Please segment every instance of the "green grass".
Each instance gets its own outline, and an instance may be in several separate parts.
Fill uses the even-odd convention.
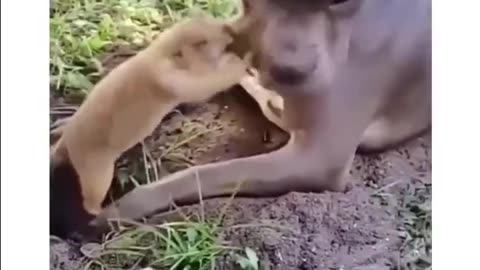
[[[52,0],[50,20],[50,66],[51,84],[57,95],[84,97],[103,74],[102,58],[106,53],[114,51],[118,46],[126,46],[136,49],[146,46],[155,36],[158,32],[175,22],[189,16],[195,12],[204,11],[216,17],[228,18],[236,14],[238,5],[236,0],[105,0]]]
[[[415,270],[428,270],[432,269],[432,209],[431,205],[432,197],[431,183],[425,183],[419,180],[413,179],[411,183],[405,183],[395,182],[385,187],[378,190],[373,195],[379,197],[382,203],[386,205],[393,203],[397,212],[395,217],[398,221],[398,231],[402,244],[400,248],[400,257],[398,261],[398,269]],[[391,194],[385,190],[396,185],[400,186],[400,192],[396,194]],[[398,198],[391,198],[394,196]]]
[[[403,201],[399,212],[399,216],[401,220],[401,236],[403,239],[403,244],[400,251],[403,263],[407,269],[432,269],[432,264],[431,260],[432,256],[432,210],[431,203],[432,195],[431,184],[425,184],[414,187],[413,185],[407,185],[407,191]]]
[[[110,269],[114,268],[129,269],[137,265],[149,266],[155,269],[188,269],[193,270],[214,269],[227,254],[244,270],[258,269],[258,259],[255,252],[249,248],[243,249],[231,246],[223,238],[223,229],[219,226],[202,221],[185,221],[183,222],[173,222],[156,225],[137,224],[129,227],[124,227],[118,231],[108,235],[104,243],[98,247],[97,254],[91,256],[91,260],[85,265],[85,269]]]
[[[105,236],[101,244],[92,243],[84,245],[81,249],[84,255],[89,259],[84,268],[85,270],[94,269],[132,269],[137,266],[174,270],[178,269],[189,270],[216,269],[217,264],[222,263],[227,256],[243,270],[258,270],[258,258],[254,250],[248,247],[244,249],[230,245],[225,239],[225,229],[220,225],[235,194],[234,193],[221,210],[221,212],[214,222],[206,221],[203,200],[200,199],[199,214],[194,214],[190,216],[186,216],[181,209],[177,209],[184,221],[177,222],[167,222],[155,225],[128,221],[119,221],[115,223],[117,228]],[[200,198],[202,193],[199,191]]]
[[[181,217],[181,221],[156,224],[148,224],[129,221],[122,221],[116,224],[118,228],[106,235],[101,244],[89,244],[88,261],[83,269],[132,269],[136,266],[149,267],[153,269],[167,269],[171,270],[182,269],[196,270],[207,269],[216,269],[219,264],[235,262],[241,270],[259,270],[259,262],[255,251],[249,247],[241,248],[231,245],[225,239],[225,231],[235,229],[237,226],[224,228],[221,223],[228,207],[235,194],[227,202],[219,215],[212,220],[213,217],[205,218],[203,200],[200,200],[199,210],[192,216],[185,215],[181,209],[177,209]],[[158,181],[160,177],[156,168],[157,162],[144,144],[142,148],[143,161],[138,168],[144,171],[141,177],[138,172],[134,175],[130,175],[129,179],[136,185]],[[192,132],[189,136],[174,142],[165,149],[173,149],[165,152],[167,156],[175,152],[176,148],[195,137],[196,133]],[[206,132],[203,128],[196,132]],[[198,195],[202,198],[200,189]],[[262,226],[249,224],[248,226]]]

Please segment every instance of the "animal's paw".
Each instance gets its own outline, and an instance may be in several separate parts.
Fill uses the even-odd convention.
[[[248,75],[242,77],[240,83],[244,88],[261,106],[265,105],[265,104],[274,109],[279,111],[283,111],[284,107],[283,103],[283,99],[280,95],[273,91],[265,88],[261,85],[259,75],[257,70],[253,68],[249,68],[247,71]]]
[[[238,78],[237,81],[240,81],[241,78],[247,74],[247,64],[240,58],[236,55],[232,53],[225,53],[220,59],[218,65],[218,70],[223,73],[221,74],[231,75],[235,77],[236,78]]]
[[[283,98],[279,95],[275,93],[272,93],[271,97],[268,100],[268,106],[277,117],[281,117],[282,114],[284,109],[284,102]]]
[[[243,58],[243,59],[250,68],[253,64],[254,54],[252,51],[248,51],[250,52],[247,52]],[[254,69],[251,70],[254,71]]]
[[[283,113],[284,107],[284,100],[279,94],[275,92],[265,88],[260,84],[260,80],[258,72],[255,69],[251,68],[248,71],[248,75],[241,77],[240,84],[250,96],[254,98],[259,105],[263,113],[270,121],[274,123],[281,128],[284,129],[281,118]]]
[[[250,68],[247,68],[247,72],[245,76],[241,78],[241,84],[245,87],[249,89],[247,90],[254,91],[261,91],[262,86],[261,88],[258,72],[254,69]]]
[[[101,213],[96,216],[89,224],[92,227],[99,229],[103,229],[108,227],[109,225],[109,219],[116,217],[120,216],[119,215],[117,208],[115,207],[115,203],[111,205],[110,205],[103,209]]]

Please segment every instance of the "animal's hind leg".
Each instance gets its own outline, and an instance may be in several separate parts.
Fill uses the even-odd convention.
[[[424,121],[417,119],[407,119],[403,122],[396,122],[391,119],[385,118],[381,118],[369,125],[362,138],[361,144],[358,148],[360,152],[375,152],[382,151],[388,148],[393,147],[410,139],[428,129],[428,124]]]
[[[93,154],[86,162],[86,165],[79,170],[79,180],[81,184],[81,188],[84,208],[91,214],[96,215],[100,213],[101,209],[101,205],[105,198],[113,180],[114,172],[114,164],[113,160],[100,156],[95,157]]]
[[[411,88],[409,93],[400,99],[372,122],[369,124],[362,137],[361,143],[358,149],[362,152],[377,152],[397,145],[425,131],[429,128],[431,121],[431,97],[430,92],[426,89],[424,84],[419,84]]]

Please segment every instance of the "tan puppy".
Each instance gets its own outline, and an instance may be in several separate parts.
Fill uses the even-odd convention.
[[[239,82],[246,73],[246,66],[242,60],[235,55],[225,52],[225,48],[232,40],[227,28],[222,24],[210,18],[197,18],[176,25],[164,32],[148,47],[116,68],[97,84],[77,111],[61,129],[62,136],[52,148],[51,158],[50,209],[51,234],[65,236],[76,229],[80,230],[87,222],[101,211],[101,205],[111,184],[114,171],[114,162],[122,153],[142,140],[152,132],[166,114],[182,102],[201,102]]]

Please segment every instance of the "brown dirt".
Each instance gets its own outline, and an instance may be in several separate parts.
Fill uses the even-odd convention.
[[[276,198],[254,199],[237,198],[232,201],[223,225],[255,224],[229,231],[228,238],[237,245],[253,247],[259,253],[262,269],[341,269],[358,270],[413,269],[406,268],[416,247],[408,249],[410,236],[409,230],[417,220],[411,209],[424,192],[428,203],[430,199],[431,167],[431,150],[430,135],[426,135],[410,142],[403,146],[379,155],[356,156],[351,172],[354,185],[347,193],[292,193]],[[186,135],[184,130],[196,122],[196,129],[214,130],[179,147],[175,151],[178,157],[162,157],[163,165],[169,172],[184,168],[186,163],[199,164],[272,151],[285,143],[289,137],[266,120],[252,99],[240,89],[235,89],[225,94],[221,94],[206,104],[195,106],[191,105],[182,107],[183,116],[174,113],[166,118],[156,133],[145,141],[152,156],[159,158],[174,139]],[[63,242],[51,242],[51,269],[80,269],[82,262],[77,250]],[[212,199],[204,203],[208,216],[217,216],[226,199]],[[236,269],[226,265],[224,269]],[[195,211],[195,206],[186,208]],[[180,155],[186,162],[180,162]]]

